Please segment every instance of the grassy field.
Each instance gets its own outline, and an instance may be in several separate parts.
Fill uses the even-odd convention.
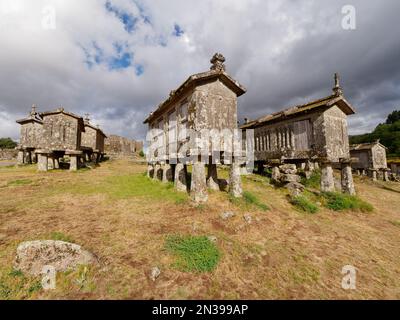
[[[310,191],[296,201],[289,201],[287,191],[270,186],[267,178],[254,175],[243,177],[244,197],[240,200],[231,199],[226,192],[210,192],[208,205],[195,206],[186,194],[176,193],[171,184],[150,181],[144,174],[146,167],[126,160],[104,162],[94,170],[81,170],[76,173],[58,170],[46,173],[36,173],[36,166],[0,168],[0,299],[292,299],[400,299],[400,184],[381,182],[374,183],[366,179],[355,178],[359,199],[339,198],[334,195],[318,196]],[[100,266],[82,267],[75,271],[57,274],[56,290],[44,291],[40,285],[40,279],[30,277],[12,268],[16,248],[21,241],[37,239],[56,239],[74,242],[96,254],[100,261]],[[341,270],[346,264],[357,267],[357,289],[348,291],[341,288],[342,277]],[[148,276],[156,265],[162,272],[155,282]],[[235,217],[225,220],[219,215],[229,210]],[[343,204],[348,210],[334,211]],[[228,176],[224,170],[221,175]]]

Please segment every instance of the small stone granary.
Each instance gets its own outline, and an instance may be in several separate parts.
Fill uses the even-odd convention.
[[[32,104],[32,109],[28,117],[23,119],[17,120],[16,122],[21,125],[20,132],[20,142],[17,148],[18,152],[17,161],[18,164],[29,164],[37,161],[35,151],[39,146],[42,130],[43,123],[42,118],[36,110],[36,106]]]
[[[165,181],[174,181],[175,187],[181,191],[189,190],[193,199],[197,202],[206,202],[208,197],[207,188],[219,190],[219,183],[217,175],[217,163],[222,163],[230,165],[229,189],[231,194],[237,197],[241,196],[240,173],[240,163],[233,155],[221,151],[221,143],[211,143],[209,134],[205,139],[203,135],[213,132],[211,136],[219,135],[221,131],[232,131],[237,130],[237,97],[242,95],[246,92],[245,88],[225,72],[225,58],[220,54],[215,54],[210,61],[212,65],[209,71],[192,75],[180,86],[175,90],[171,91],[168,99],[161,103],[155,111],[150,114],[144,122],[149,128],[148,176]],[[190,186],[187,186],[188,178],[188,166],[191,166],[191,179]],[[206,146],[206,152],[199,151],[199,145]],[[208,172],[206,176],[206,163],[208,167]]]
[[[74,171],[78,169],[81,155],[82,157],[81,142],[81,135],[85,130],[84,122],[82,117],[66,111],[62,107],[52,111],[40,113],[43,120],[43,126],[41,138],[39,143],[39,147],[35,152],[38,156],[38,171],[46,171],[49,169],[55,169],[59,168],[59,159],[65,155],[69,157],[70,161],[70,170]]]
[[[262,171],[265,164],[274,164],[290,163],[305,167],[306,171],[312,169],[317,162],[321,167],[321,191],[334,191],[333,164],[340,164],[342,173],[342,191],[351,194],[355,193],[351,169],[351,161],[349,149],[349,142],[347,128],[347,116],[356,112],[344,97],[342,89],[339,84],[339,77],[335,73],[335,86],[333,90],[333,94],[318,100],[302,105],[297,106],[248,122],[241,126],[242,129],[254,129],[254,153],[255,163]]]
[[[357,162],[352,163],[352,167],[358,175],[364,174],[363,175],[367,174],[374,180],[380,178],[386,181],[389,179],[388,174],[389,169],[387,165],[386,152],[387,148],[378,141],[370,143],[355,144],[350,146],[350,151],[351,157],[359,159]]]
[[[104,154],[104,150],[105,140],[107,137],[103,131],[98,127],[93,126],[90,122],[89,116],[87,113],[84,122],[84,126],[85,130],[81,133],[82,135],[81,140],[81,148],[84,153],[85,161],[94,161],[99,162],[103,158]]]

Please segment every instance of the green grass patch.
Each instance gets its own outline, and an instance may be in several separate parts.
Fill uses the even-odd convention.
[[[229,201],[237,206],[242,207],[244,208],[242,209],[249,209],[252,207],[256,207],[257,209],[261,209],[262,211],[266,211],[270,210],[269,206],[261,202],[256,195],[248,191],[244,191],[242,197],[240,198],[236,198],[230,195],[229,197]]]
[[[305,196],[304,195],[300,195],[295,197],[289,201],[299,210],[304,212],[313,214],[318,212],[320,208]]]
[[[15,180],[8,182],[7,186],[19,186],[28,185],[32,183],[33,181],[29,179],[18,179],[16,180]]]
[[[301,183],[307,188],[321,189],[320,188],[321,171],[319,170],[314,170],[311,175],[309,179],[307,179],[304,177],[302,177]]]
[[[56,240],[68,242],[73,243],[74,241],[70,236],[66,235],[61,232],[53,232],[49,234],[48,238],[52,240]]]
[[[394,221],[390,221],[391,224],[395,226],[400,227],[400,220],[396,220]]]
[[[0,300],[30,299],[32,295],[42,289],[41,282],[36,278],[26,277],[21,271],[12,269],[2,269],[0,272]]]
[[[180,270],[186,272],[196,272],[200,273],[213,271],[216,267],[221,257],[221,253],[214,243],[209,240],[206,236],[185,236],[176,235],[172,236],[168,236],[165,244],[165,248],[176,257],[175,267]]]
[[[355,196],[351,196],[351,195],[334,192],[327,192],[322,194],[323,199],[324,197],[325,202],[325,206],[330,209],[335,211],[354,210],[352,211],[370,212],[374,210],[373,206],[365,201]]]

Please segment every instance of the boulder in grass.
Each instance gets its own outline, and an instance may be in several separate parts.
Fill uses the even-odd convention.
[[[98,264],[98,260],[96,256],[88,251],[85,250],[79,245],[67,242],[55,240],[38,240],[34,241],[29,241],[21,243],[18,247],[15,261],[14,268],[28,274],[35,275],[41,274],[44,266],[52,266],[57,271],[63,272],[69,270],[74,270],[80,265]]]

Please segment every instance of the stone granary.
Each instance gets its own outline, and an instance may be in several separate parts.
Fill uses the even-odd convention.
[[[77,170],[79,165],[80,159],[82,155],[81,142],[81,135],[85,130],[84,122],[82,117],[66,111],[62,108],[59,108],[53,111],[45,112],[40,114],[43,120],[43,126],[41,138],[39,143],[39,147],[35,152],[38,156],[38,171],[47,171],[48,169],[59,168],[59,159],[65,155],[69,157],[70,161],[70,170]]]
[[[350,153],[352,158],[357,158],[359,161],[352,163],[352,168],[356,171],[358,175],[363,174],[368,174],[374,181],[379,177],[388,182],[388,172],[389,170],[387,165],[386,152],[387,148],[378,141],[370,143],[355,144],[350,146]]]
[[[148,116],[144,123],[149,125],[148,173],[150,177],[164,181],[174,181],[175,187],[181,191],[189,190],[192,197],[196,202],[206,202],[208,197],[207,188],[219,189],[219,183],[217,175],[217,163],[222,163],[230,165],[229,191],[235,197],[241,197],[240,172],[239,160],[232,156],[233,149],[222,151],[221,143],[229,144],[229,137],[222,141],[214,143],[209,139],[220,135],[222,131],[231,132],[237,129],[237,98],[246,92],[245,88],[225,72],[225,58],[220,54],[215,54],[210,61],[212,65],[209,71],[192,75],[181,85],[175,90],[171,91],[169,97],[159,105],[157,109]],[[191,164],[191,179],[190,186],[186,186],[188,180],[187,173]],[[208,165],[208,172],[206,176],[206,165]]]
[[[240,129],[254,129],[254,155],[255,163],[261,170],[265,164],[280,163],[290,163],[305,166],[305,170],[311,170],[316,162],[321,166],[321,191],[334,191],[333,164],[340,164],[342,173],[342,191],[351,194],[355,193],[352,176],[347,125],[347,116],[356,112],[345,98],[339,83],[339,77],[335,73],[335,86],[333,90],[333,94],[318,100],[302,105],[295,106],[285,110],[265,116],[250,122],[245,120],[245,124]]]
[[[43,123],[42,118],[36,110],[36,106],[32,104],[32,109],[28,117],[23,119],[17,120],[16,122],[21,125],[20,132],[20,142],[18,146],[17,145],[18,153],[17,160],[19,164],[29,164],[36,161],[36,156],[35,151],[39,146],[39,142],[41,137],[42,131],[42,127]]]
[[[94,161],[99,162],[103,158],[104,154],[104,150],[105,140],[107,137],[103,131],[98,127],[93,126],[90,122],[89,116],[87,113],[84,122],[84,129],[86,129],[82,132],[81,141],[81,148],[84,153],[85,159],[87,161]]]

